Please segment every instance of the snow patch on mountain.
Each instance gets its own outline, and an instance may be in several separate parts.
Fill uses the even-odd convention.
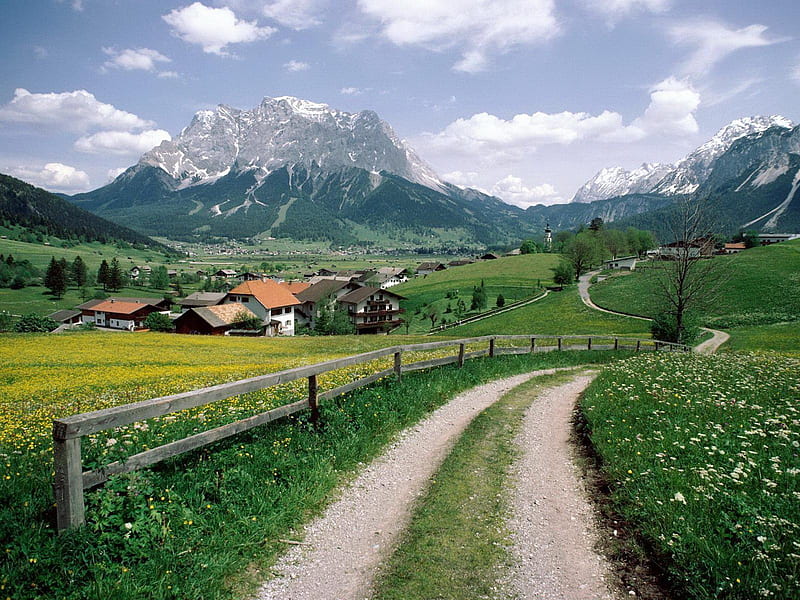
[[[666,175],[674,169],[674,165],[657,163],[645,163],[633,171],[628,171],[620,167],[604,168],[578,190],[571,202],[586,203],[604,199],[636,193],[646,193]]]

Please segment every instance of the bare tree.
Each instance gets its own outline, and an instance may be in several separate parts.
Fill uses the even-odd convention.
[[[665,222],[669,236],[673,240],[668,253],[664,253],[651,271],[661,311],[656,320],[656,325],[666,325],[674,342],[690,343],[692,335],[687,326],[687,317],[691,314],[706,310],[715,299],[722,284],[727,278],[725,265],[713,257],[714,240],[707,198],[689,198],[677,202],[671,215]]]

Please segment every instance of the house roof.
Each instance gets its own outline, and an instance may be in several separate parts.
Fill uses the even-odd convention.
[[[230,290],[229,295],[248,295],[252,296],[266,308],[274,308],[301,304],[289,290],[272,280],[257,280],[244,282]]]
[[[311,284],[307,282],[295,281],[289,282],[283,281],[278,284],[288,289],[295,296],[299,293],[309,288]]]
[[[417,270],[434,270],[440,268],[447,268],[442,263],[436,262],[423,262],[418,266]]]
[[[381,293],[385,295],[390,295],[400,299],[404,299],[404,297],[400,295],[387,290],[373,287],[361,287],[339,298],[339,302],[351,303],[356,304],[371,296],[371,295]]]
[[[614,259],[605,260],[602,262],[607,263],[616,262],[630,260],[635,260],[639,257],[631,255],[633,256],[630,256],[618,257]]]
[[[297,299],[301,302],[317,302],[326,296],[340,290],[348,285],[348,281],[325,279],[312,284],[304,290],[296,294]]]
[[[123,297],[112,297],[105,299],[93,299],[76,306],[76,309],[81,310],[94,310],[98,304],[109,301],[118,302],[136,303],[148,305],[160,308],[165,302],[164,298],[145,298]]]
[[[746,249],[747,247],[745,243],[743,242],[740,242],[736,243],[725,243],[724,248],[727,249]]]
[[[196,292],[187,296],[182,300],[178,301],[181,306],[197,307],[202,306],[209,306],[218,304],[222,302],[226,295],[226,292]]]
[[[82,314],[80,310],[66,309],[62,309],[48,315],[48,317],[58,322],[63,322],[69,320]]]
[[[121,314],[132,314],[144,308],[150,307],[154,309],[153,305],[144,303],[136,302],[121,301],[117,299],[106,299],[89,309],[94,311]]]
[[[194,312],[199,317],[212,327],[220,327],[233,324],[237,321],[237,317],[244,313],[249,317],[256,317],[256,315],[241,303],[230,303],[226,304],[202,307],[196,307],[191,309],[176,319],[176,322],[190,312]]]

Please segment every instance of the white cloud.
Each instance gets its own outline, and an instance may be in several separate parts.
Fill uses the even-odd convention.
[[[363,92],[364,91],[359,88],[355,87],[344,87],[340,89],[340,94],[345,95],[359,95],[363,93]]]
[[[70,131],[84,131],[90,128],[118,130],[139,129],[152,126],[152,122],[144,120],[134,114],[120,110],[111,105],[98,101],[94,95],[85,90],[59,93],[32,93],[25,89],[19,88],[14,91],[14,98],[8,103],[0,107],[0,121],[7,121],[51,126]]]
[[[90,182],[88,174],[71,166],[56,162],[46,164],[41,168],[32,168],[27,165],[9,169],[12,175],[33,185],[54,191],[70,192],[89,190]]]
[[[107,173],[107,182],[111,182],[128,169],[126,167],[117,168],[109,169]]]
[[[265,4],[262,10],[263,15],[276,21],[282,25],[297,30],[302,30],[317,26],[322,23],[320,16],[326,2],[318,0],[276,0]]]
[[[151,72],[156,70],[156,63],[168,63],[172,60],[155,50],[147,48],[142,48],[118,50],[114,48],[103,48],[103,52],[112,58],[103,64],[105,68],[119,68],[125,70],[142,70]]]
[[[393,0],[358,0],[358,6],[365,15],[380,22],[380,33],[395,45],[416,45],[435,50],[456,48],[463,54],[453,69],[466,72],[475,72],[487,69],[490,55],[504,52],[520,45],[543,42],[559,34],[560,27],[554,13],[554,0],[411,0],[404,2]]]
[[[748,78],[737,83],[726,90],[715,91],[713,90],[703,90],[703,106],[707,108],[721,104],[750,90],[755,90],[749,95],[752,96],[759,92],[758,86],[765,81],[761,78]]]
[[[563,198],[559,194],[553,185],[547,183],[530,187],[526,186],[521,178],[512,175],[508,175],[493,186],[490,191],[491,195],[497,196],[508,203],[524,208],[537,204],[544,204],[549,205],[563,202]]]
[[[47,49],[42,46],[34,46],[33,49],[34,55],[39,59],[44,59],[48,57],[49,53]]]
[[[682,73],[689,75],[703,75],[709,72],[715,64],[737,50],[745,48],[761,47],[783,42],[789,38],[779,38],[769,39],[766,35],[767,26],[756,24],[738,29],[733,29],[722,23],[705,20],[673,25],[668,32],[675,44],[693,46],[694,50],[682,67]]]
[[[162,71],[157,74],[158,79],[159,78],[165,79],[170,78],[179,78],[180,76],[177,72],[173,71]]]
[[[174,10],[162,16],[163,20],[171,26],[173,34],[189,43],[201,45],[204,52],[223,56],[227,54],[225,48],[230,44],[254,42],[269,37],[277,30],[271,27],[259,27],[256,21],[248,21],[240,20],[232,10],[226,7],[218,8],[208,7],[198,1],[190,5]]]
[[[657,13],[665,12],[671,6],[671,0],[585,0],[587,7],[594,12],[599,14],[605,17],[610,25],[621,19],[635,12],[639,12],[643,11]]]
[[[650,103],[643,115],[626,126],[620,113],[606,110],[597,115],[570,112],[519,114],[507,120],[485,112],[454,121],[438,134],[424,134],[419,140],[420,146],[436,151],[450,152],[479,157],[485,162],[497,163],[501,160],[520,160],[541,145],[554,144],[564,146],[578,142],[589,141],[628,143],[653,135],[680,136],[694,134],[699,130],[694,114],[700,104],[701,96],[688,83],[669,77],[650,89]]]
[[[160,130],[147,130],[137,134],[117,131],[104,131],[80,138],[73,144],[76,151],[93,154],[108,153],[118,155],[140,155],[159,145],[163,141],[172,139],[168,132]]]
[[[305,71],[310,69],[310,64],[302,61],[291,60],[283,65],[286,70],[290,72],[296,72]]]
[[[456,170],[456,171],[449,172],[442,175],[443,180],[462,187],[475,187],[478,185],[479,177],[479,173],[472,171],[468,172],[464,172]]]

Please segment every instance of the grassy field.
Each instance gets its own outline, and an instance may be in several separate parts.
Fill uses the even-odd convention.
[[[800,356],[800,321],[792,321],[794,322],[768,324],[748,327],[736,327],[729,330],[731,337],[720,349],[725,352],[742,351],[774,351],[794,356]]]
[[[477,416],[468,427],[431,481],[429,489],[417,505],[404,538],[383,569],[377,585],[376,600],[425,600],[429,599],[466,600],[498,597],[497,589],[507,573],[509,539],[505,521],[508,514],[508,470],[518,454],[514,439],[520,427],[526,410],[544,385],[555,385],[569,377],[563,373],[558,375],[538,377],[515,389]]]
[[[449,336],[466,337],[495,334],[584,334],[589,333],[631,335],[650,337],[648,322],[636,319],[608,314],[588,308],[581,301],[575,286],[571,286],[560,292],[552,292],[543,299],[516,310],[446,330],[444,333]]]
[[[712,258],[724,265],[727,278],[716,299],[706,312],[703,321],[711,327],[731,327],[760,325],[789,320],[800,320],[800,243],[793,241],[760,248],[753,248],[731,256]],[[645,267],[631,274],[607,279],[591,287],[592,298],[598,305],[614,310],[653,317],[658,310],[654,285],[648,278],[649,269]]]
[[[603,353],[564,352],[470,361],[465,369],[449,368],[405,375],[401,386],[390,381],[323,405],[324,432],[316,433],[303,415],[265,426],[209,448],[174,459],[152,469],[114,478],[104,487],[87,493],[87,527],[54,537],[50,424],[53,417],[120,404],[363,351],[407,339],[376,336],[267,340],[148,334],[134,335],[88,332],[57,336],[0,336],[0,534],[4,548],[0,568],[3,591],[11,598],[117,598],[121,599],[236,598],[248,595],[284,545],[277,540],[293,536],[292,530],[321,509],[334,488],[362,464],[370,460],[396,433],[461,390],[501,376],[547,366],[566,366],[602,359]],[[305,393],[303,381],[83,438],[85,465],[90,467],[294,400]],[[320,380],[322,390],[361,376],[358,368],[346,368]]]
[[[474,314],[470,309],[473,288],[483,281],[486,289],[487,309],[495,308],[498,295],[503,294],[506,304],[536,295],[540,290],[539,286],[550,285],[552,278],[551,268],[558,264],[560,256],[551,254],[531,254],[501,258],[457,267],[416,278],[391,290],[408,298],[400,304],[407,311],[403,318],[410,319],[410,333],[422,333],[430,330],[431,322],[427,317],[428,307],[435,306],[441,320],[442,316],[451,322],[457,319],[453,313],[460,298],[465,303],[468,315]]]
[[[582,404],[593,444],[601,459],[615,511],[640,535],[650,554],[666,571],[677,598],[722,598],[742,600],[764,597],[788,599],[800,597],[800,507],[798,487],[798,447],[800,443],[800,417],[796,403],[800,386],[800,361],[779,355],[724,354],[715,356],[685,355],[644,355],[609,366],[588,389]]]

